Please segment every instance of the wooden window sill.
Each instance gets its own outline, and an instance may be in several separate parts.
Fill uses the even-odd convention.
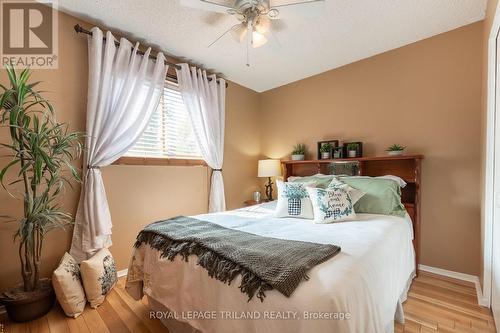
[[[133,165],[156,166],[207,166],[206,161],[199,159],[193,159],[171,158],[164,158],[142,157],[122,157],[113,163],[113,165]]]

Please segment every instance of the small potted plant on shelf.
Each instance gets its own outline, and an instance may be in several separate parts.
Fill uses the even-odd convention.
[[[349,158],[353,158],[357,157],[357,151],[358,147],[357,144],[351,143],[349,144],[348,144],[346,148],[347,148],[347,153]]]
[[[332,146],[331,144],[327,142],[322,145],[320,149],[321,154],[321,158],[324,159],[330,159],[331,156]]]
[[[80,181],[79,171],[71,163],[79,158],[82,148],[80,140],[81,134],[68,132],[68,125],[56,122],[52,105],[34,89],[37,83],[29,83],[30,72],[28,68],[19,73],[9,66],[6,70],[10,85],[9,88],[0,85],[0,124],[8,128],[10,135],[10,142],[5,142],[0,144],[8,153],[1,154],[12,158],[0,171],[0,183],[8,193],[17,192],[22,193],[23,216],[10,219],[19,223],[13,238],[17,241],[22,280],[21,284],[8,288],[0,293],[0,303],[4,304],[11,320],[19,322],[31,321],[46,314],[52,308],[55,297],[50,279],[41,278],[41,263],[44,238],[48,232],[56,228],[65,226],[73,221],[72,216],[65,212],[59,204],[59,200],[64,194],[64,189],[73,180]],[[13,191],[8,190],[13,187]]]
[[[394,144],[390,146],[385,150],[387,151],[389,156],[398,156],[403,154],[406,147],[398,144]]]
[[[305,159],[305,155],[306,149],[304,144],[298,144],[294,146],[291,156],[291,159],[295,161],[300,161]]]

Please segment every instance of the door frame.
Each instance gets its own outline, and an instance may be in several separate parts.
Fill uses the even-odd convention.
[[[497,64],[500,60],[500,54],[497,53],[497,46],[500,29],[500,1],[496,7],[493,21],[491,29],[488,35],[488,45],[487,84],[487,104],[486,127],[486,136],[484,180],[483,227],[484,236],[483,241],[483,283],[482,298],[478,300],[480,305],[490,307],[492,295],[492,275],[493,253],[493,237],[495,213],[495,208],[496,196],[500,201],[500,188],[495,189],[495,165],[497,156],[495,152],[496,148],[496,129],[497,111],[500,117],[500,109],[498,106],[497,86],[500,86],[500,78],[497,71]]]

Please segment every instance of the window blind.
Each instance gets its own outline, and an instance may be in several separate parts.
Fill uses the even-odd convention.
[[[202,159],[201,155],[189,118],[188,114],[180,93],[176,84],[167,81],[160,102],[143,134],[133,147],[124,156],[137,157],[176,158],[181,158]]]

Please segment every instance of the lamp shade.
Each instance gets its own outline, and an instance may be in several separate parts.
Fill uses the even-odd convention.
[[[258,177],[271,177],[280,176],[281,174],[281,165],[280,160],[268,159],[264,160],[259,160],[258,163]]]

